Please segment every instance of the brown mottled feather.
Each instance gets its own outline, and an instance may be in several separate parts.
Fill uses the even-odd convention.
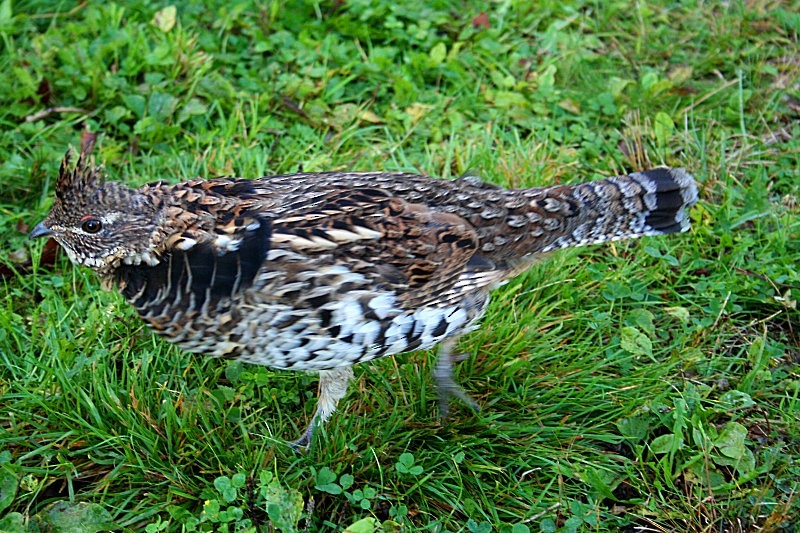
[[[61,167],[54,207],[31,236],[52,235],[66,250],[73,261],[95,269],[106,287],[116,286],[158,334],[192,352],[231,357],[279,368],[321,371],[323,387],[316,419],[325,420],[345,390],[351,364],[447,341],[475,328],[487,305],[490,290],[552,250],[627,238],[684,231],[689,227],[688,210],[698,199],[694,179],[681,169],[659,169],[576,185],[505,190],[470,176],[451,181],[400,172],[334,172],[271,176],[250,180],[234,178],[196,179],[173,185],[158,181],[135,190],[114,182],[103,183],[104,168],[91,165],[85,152],[73,168],[68,154]],[[446,353],[437,365],[437,380],[444,393],[469,401],[452,380]],[[303,439],[310,438],[313,422]]]

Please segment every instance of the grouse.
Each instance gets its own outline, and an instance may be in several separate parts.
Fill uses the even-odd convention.
[[[451,356],[458,337],[477,328],[493,290],[549,252],[564,248],[689,230],[689,209],[698,199],[695,181],[684,169],[659,168],[580,184],[507,190],[470,176],[447,180],[402,172],[334,172],[285,174],[251,179],[235,178],[195,179],[175,184],[160,181],[137,188],[106,180],[103,166],[95,166],[88,149],[82,149],[75,165],[71,148],[62,160],[51,213],[31,231],[31,238],[51,236],[64,248],[72,262],[94,269],[106,290],[117,288],[154,332],[191,353],[230,358],[279,369],[319,372],[319,404],[306,430],[295,444],[308,447],[315,427],[330,418],[353,376],[352,365],[377,358],[441,345],[434,371],[443,416],[452,396],[478,407],[452,379]]]

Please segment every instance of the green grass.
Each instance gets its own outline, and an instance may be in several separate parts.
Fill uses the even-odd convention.
[[[790,531],[800,522],[800,314],[800,208],[800,71],[798,6],[780,2],[519,2],[385,1],[177,4],[176,19],[146,2],[81,4],[2,0],[0,12],[0,305],[0,530],[264,531],[371,530],[502,532],[551,531]],[[688,167],[702,189],[691,233],[558,253],[497,291],[481,330],[464,338],[461,349],[475,355],[457,366],[457,377],[484,408],[480,414],[458,405],[445,425],[437,420],[430,353],[419,352],[359,365],[356,382],[308,455],[297,455],[285,445],[308,423],[316,394],[314,377],[192,356],[152,337],[117,294],[102,292],[91,272],[72,266],[65,256],[40,263],[41,247],[24,236],[50,206],[58,162],[85,127],[102,133],[96,152],[115,178],[131,184],[233,174],[251,177],[300,170],[411,170],[448,178],[470,171],[507,187],[571,183],[660,164]],[[472,25],[485,10],[490,27]]]

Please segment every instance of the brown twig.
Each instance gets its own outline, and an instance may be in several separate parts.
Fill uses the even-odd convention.
[[[30,18],[35,19],[40,19],[53,18],[59,16],[69,16],[73,15],[82,9],[86,6],[88,2],[81,2],[81,3],[69,11],[62,13],[57,12],[53,13],[49,13],[35,14],[30,16]]]
[[[779,287],[794,289],[800,289],[800,286],[784,283],[779,283],[774,281],[763,273],[754,272],[749,270],[737,267],[733,267],[737,272],[753,277],[759,278],[771,284],[777,291]]]
[[[40,120],[54,113],[88,113],[85,109],[73,107],[51,107],[25,117],[25,122],[32,122]]]

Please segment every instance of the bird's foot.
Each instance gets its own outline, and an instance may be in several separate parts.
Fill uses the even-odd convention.
[[[480,406],[462,387],[455,382],[452,372],[452,362],[466,359],[470,354],[457,354],[451,355],[448,350],[444,349],[438,356],[434,373],[434,377],[437,388],[438,395],[439,417],[442,422],[447,418],[450,408],[450,400],[455,397],[476,412],[480,412]]]
[[[461,387],[456,385],[456,388],[444,387],[440,384],[438,387],[439,399],[438,397],[439,417],[441,422],[444,422],[447,418],[449,414],[451,398],[456,398],[469,407],[476,413],[481,411],[480,405],[467,393]]]
[[[296,452],[308,452],[312,441],[313,435],[313,430],[315,419],[311,423],[306,430],[300,437],[295,440],[288,443],[291,448]]]

